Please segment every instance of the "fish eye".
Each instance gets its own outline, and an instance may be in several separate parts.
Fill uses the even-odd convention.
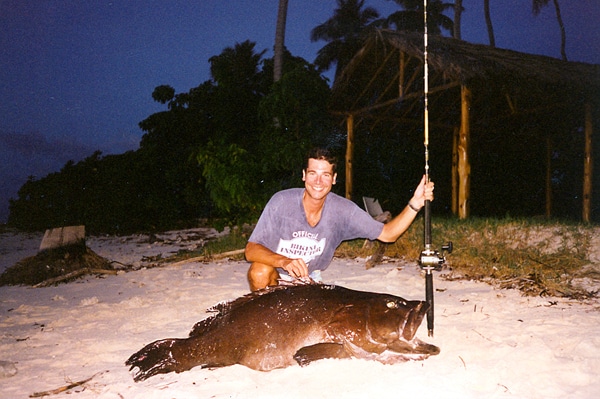
[[[391,309],[395,309],[398,308],[398,304],[394,301],[388,301],[387,303],[387,307]]]

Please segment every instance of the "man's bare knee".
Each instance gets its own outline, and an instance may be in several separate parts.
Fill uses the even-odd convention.
[[[278,284],[279,274],[276,269],[270,266],[260,263],[254,262],[256,263],[252,263],[248,271],[248,279],[249,285],[251,290],[254,291]]]

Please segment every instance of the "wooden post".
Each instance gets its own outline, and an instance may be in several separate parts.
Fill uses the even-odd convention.
[[[46,230],[38,251],[42,251],[74,245],[80,245],[85,248],[85,226],[80,225],[78,226],[69,226],[50,229]]]
[[[451,175],[451,188],[452,192],[451,199],[451,210],[452,214],[456,216],[458,213],[458,145],[460,130],[461,129],[455,126],[453,133],[453,137]]]
[[[468,87],[461,85],[461,123],[458,144],[458,181],[458,215],[460,219],[466,219],[469,215],[470,177],[471,167],[469,161],[470,123],[470,110],[472,94]]]
[[[589,223],[591,216],[592,177],[593,168],[592,143],[592,132],[593,128],[592,121],[592,111],[590,103],[585,103],[585,124],[584,133],[585,137],[584,160],[583,187],[583,204],[582,219],[584,223]]]
[[[546,140],[546,194],[545,198],[546,202],[545,207],[545,213],[546,219],[550,219],[552,212],[552,184],[551,180],[552,174],[552,159],[553,143],[551,137],[547,137]]]
[[[354,128],[353,115],[349,114],[347,120],[347,138],[346,161],[346,198],[350,200],[352,199],[353,184],[352,179],[353,148],[354,144]]]
[[[404,52],[400,51],[399,52],[399,67],[398,88],[398,98],[401,99],[404,97],[404,93],[405,65],[405,61]]]

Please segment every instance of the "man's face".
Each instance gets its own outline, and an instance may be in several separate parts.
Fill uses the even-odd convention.
[[[306,170],[303,170],[303,180],[305,184],[306,193],[312,198],[317,200],[324,199],[329,192],[331,191],[332,185],[336,183],[337,174],[333,173],[333,166],[328,161],[309,158]]]

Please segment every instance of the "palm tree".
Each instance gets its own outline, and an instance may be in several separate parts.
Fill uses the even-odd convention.
[[[558,0],[552,0],[555,8],[556,15],[560,30],[561,34],[561,54],[562,60],[567,61],[566,50],[566,33],[564,23],[563,23],[559,4]],[[544,7],[548,4],[550,0],[533,0],[533,12],[535,16],[539,15],[540,11]]]
[[[288,4],[288,0],[279,0],[279,5],[278,10],[276,30],[275,38],[274,53],[274,82],[277,82],[281,78],[282,72],[283,57],[285,41],[285,35],[287,12]]]
[[[328,42],[325,46],[318,51],[317,56],[314,63],[321,71],[330,69],[333,64],[336,64],[335,78],[338,75],[362,46],[367,35],[376,25],[379,14],[374,8],[370,7],[363,8],[365,0],[337,0],[337,7],[334,11],[334,15],[322,24],[314,28],[311,32],[311,41],[314,42],[321,40]]]
[[[424,4],[423,0],[392,0],[405,9],[393,13],[385,20],[385,26],[395,26],[397,30],[423,32],[424,18],[423,20],[424,8]],[[435,34],[441,34],[442,29],[452,33],[453,31],[453,20],[443,14],[444,10],[455,10],[455,5],[451,3],[444,3],[440,0],[429,0],[427,7],[428,33]]]

